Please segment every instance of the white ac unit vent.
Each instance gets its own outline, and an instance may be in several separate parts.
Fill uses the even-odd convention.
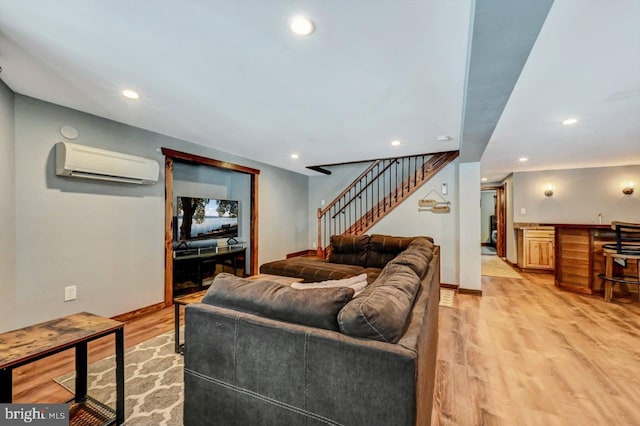
[[[86,146],[65,142],[57,142],[56,147],[56,175],[71,177],[138,184],[153,184],[157,182],[159,174],[159,163],[152,159]]]

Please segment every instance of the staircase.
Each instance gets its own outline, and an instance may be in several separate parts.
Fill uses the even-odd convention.
[[[331,235],[356,235],[363,234],[377,223],[459,155],[459,151],[449,151],[444,153],[426,154],[377,160],[373,163],[330,203],[323,209],[318,209],[318,243],[317,256],[323,259],[326,255]]]

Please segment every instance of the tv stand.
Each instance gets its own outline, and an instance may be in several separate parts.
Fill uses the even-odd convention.
[[[224,264],[233,267],[234,274],[238,274],[238,260],[245,258],[246,249],[243,244],[240,246],[214,247],[204,248],[195,248],[184,250],[174,250],[173,255],[173,260],[174,282],[178,281],[176,275],[177,271],[187,271],[188,274],[195,273],[195,281],[199,289],[203,289],[203,266],[207,265]]]

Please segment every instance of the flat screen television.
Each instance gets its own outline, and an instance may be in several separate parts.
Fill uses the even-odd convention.
[[[217,239],[235,239],[238,235],[238,200],[227,200],[208,198],[200,198],[177,196],[177,209],[176,240],[180,242],[194,240]]]

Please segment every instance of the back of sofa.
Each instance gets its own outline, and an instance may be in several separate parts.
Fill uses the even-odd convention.
[[[397,344],[355,338],[333,331],[299,325],[205,304],[193,304],[186,307],[185,386],[184,425],[244,425],[249,424],[272,425],[294,424],[367,425],[430,425],[437,347],[437,318],[439,283],[439,250],[434,256],[425,275],[405,332]]]
[[[416,420],[415,424],[419,426],[430,425],[431,419],[436,372],[438,337],[438,321],[440,290],[440,246],[434,246],[434,254],[426,274],[423,278],[421,291],[417,297],[407,329],[397,344],[404,347],[417,352],[417,374],[415,394],[416,402]]]
[[[330,243],[328,261],[333,264],[342,264],[355,265],[370,268],[384,268],[386,264],[406,249],[415,238],[425,238],[433,243],[432,237],[404,237],[376,234],[371,235],[363,235],[351,236],[335,235],[331,236]]]
[[[371,341],[362,341],[334,332],[284,323],[253,315],[208,305],[188,305],[187,310],[187,325],[185,355],[185,394],[184,417],[185,425],[295,425],[299,424],[362,425],[413,425],[416,366],[414,353],[400,346]]]

